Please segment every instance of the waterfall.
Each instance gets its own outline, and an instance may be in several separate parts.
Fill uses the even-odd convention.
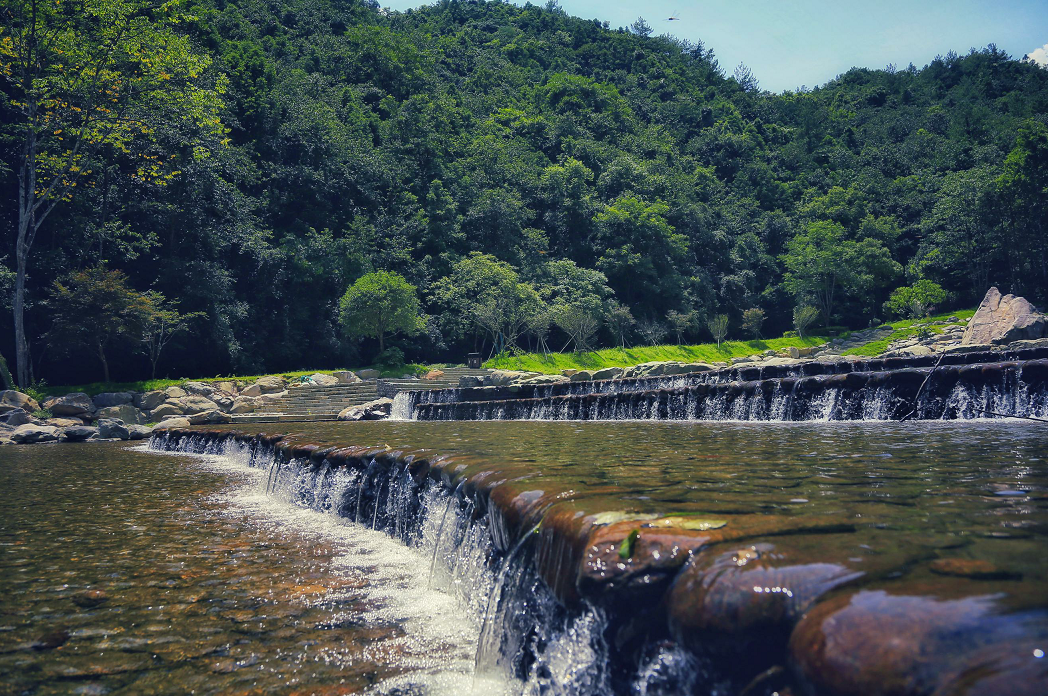
[[[492,517],[483,502],[460,485],[450,487],[413,467],[412,456],[385,456],[381,453],[353,458],[338,457],[335,452],[290,453],[256,438],[250,440],[226,432],[209,436],[162,434],[150,439],[150,449],[223,457],[242,466],[264,470],[260,485],[268,496],[367,528],[382,531],[431,560],[430,586],[460,599],[478,630],[475,680],[490,678],[485,683],[517,682],[512,693],[595,696],[618,691],[609,687],[607,650],[593,648],[602,644],[606,620],[601,612],[584,604],[569,610],[556,597],[536,571],[533,560],[537,526],[515,538],[507,535],[505,523]]]
[[[491,387],[442,391],[413,402],[411,418],[419,420],[680,420],[684,419],[758,421],[961,419],[996,417],[1048,417],[1048,358],[1036,360],[932,366],[923,361],[880,360],[857,363],[810,363],[788,369],[748,368],[663,378],[543,385],[536,389]],[[748,377],[752,379],[725,381],[725,376]]]

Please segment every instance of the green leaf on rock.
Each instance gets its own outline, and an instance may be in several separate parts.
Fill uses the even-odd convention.
[[[639,530],[635,529],[623,540],[618,552],[619,557],[624,560],[629,558],[632,556],[634,547],[637,539],[639,536]]]

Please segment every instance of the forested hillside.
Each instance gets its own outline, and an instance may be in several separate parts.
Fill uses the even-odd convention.
[[[65,351],[53,332],[54,281],[102,265],[125,272],[129,288],[161,292],[184,313],[201,312],[161,355],[158,373],[179,376],[360,364],[374,358],[379,341],[346,339],[340,327],[339,300],[354,281],[370,271],[394,271],[416,287],[424,316],[412,334],[393,341],[412,359],[460,361],[464,353],[507,334],[522,345],[639,342],[662,333],[706,341],[709,317],[728,315],[730,336],[741,335],[745,310],[764,310],[763,335],[776,336],[792,327],[795,307],[819,308],[821,323],[859,327],[887,317],[884,304],[893,290],[925,280],[948,292],[939,309],[974,305],[990,283],[1040,302],[1048,299],[1048,71],[990,48],[939,58],[924,68],[855,69],[812,91],[770,95],[743,71],[736,80],[706,46],[568,16],[557,8],[446,0],[418,11],[386,14],[370,3],[347,0],[196,0],[180,27],[212,61],[207,69],[223,90],[219,135],[172,127],[160,134],[162,176],[142,176],[142,154],[132,145],[100,149],[89,180],[49,215],[32,250],[27,283],[26,325],[36,377],[54,382],[96,379],[101,370],[89,349]],[[18,85],[8,80],[4,88],[3,227],[17,226]],[[114,379],[148,376],[150,361],[134,341],[115,341],[109,349]],[[496,285],[521,306],[520,316],[488,318],[475,302]],[[11,312],[4,312],[0,353],[12,358]],[[14,272],[14,237],[5,230],[0,263]]]

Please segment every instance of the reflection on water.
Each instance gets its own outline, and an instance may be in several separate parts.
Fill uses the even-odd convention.
[[[456,596],[427,588],[423,556],[379,533],[280,502],[262,493],[261,473],[221,459],[155,454],[116,443],[3,449],[0,453],[0,694],[257,694],[344,694],[405,680],[429,685],[433,693],[463,693],[470,686],[477,627]]]

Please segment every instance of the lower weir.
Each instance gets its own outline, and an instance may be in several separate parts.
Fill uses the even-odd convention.
[[[662,465],[647,476],[666,477],[668,487],[657,500],[602,474],[601,464],[555,472],[527,458],[348,444],[337,439],[374,437],[378,430],[354,430],[355,425],[317,435],[254,434],[222,429],[178,429],[153,433],[153,449],[230,456],[267,471],[266,487],[292,501],[386,533],[431,555],[430,581],[462,594],[482,624],[477,649],[477,678],[491,672],[510,678],[527,694],[917,695],[1040,694],[1048,692],[1048,601],[1044,533],[1048,530],[1044,462],[1035,455],[1042,435],[1021,430],[1004,449],[1030,475],[1026,488],[1016,490],[999,468],[988,478],[959,451],[955,471],[945,471],[935,453],[962,450],[957,443],[998,437],[921,430],[912,436],[926,441],[913,446],[904,432],[890,435],[898,448],[871,449],[861,466],[831,455],[800,475],[770,463],[765,475],[782,484],[750,499],[731,492],[732,465],[703,466],[704,457],[721,459],[733,446],[696,443],[684,473]],[[779,434],[806,452],[821,436],[799,432]],[[616,464],[642,480],[648,465],[643,460]],[[720,490],[723,480],[725,495],[679,494],[672,490]],[[1005,379],[1024,381],[1026,365],[1007,371]],[[918,384],[917,372],[890,388]],[[930,392],[944,399],[946,385],[933,385]],[[987,468],[1012,466],[989,456]],[[913,458],[926,447],[930,465]],[[777,503],[784,490],[796,496]],[[841,389],[869,389],[869,382]]]

